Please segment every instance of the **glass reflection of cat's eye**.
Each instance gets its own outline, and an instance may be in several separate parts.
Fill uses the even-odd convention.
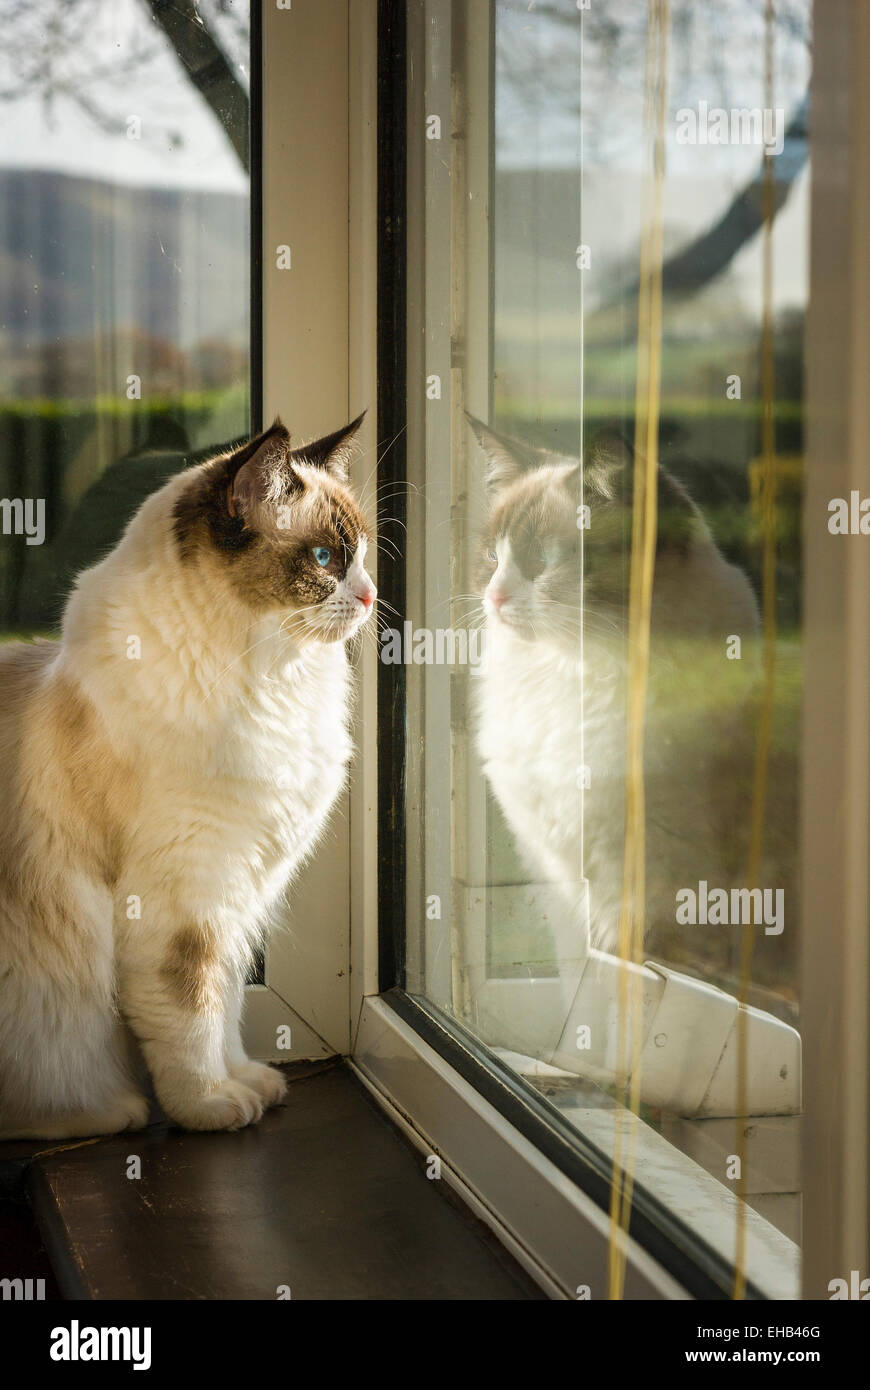
[[[495,551],[489,548],[486,553],[487,558],[490,563],[497,566],[498,561],[498,557]]]
[[[569,561],[576,556],[579,550],[579,542],[559,540],[548,540],[541,545],[545,567],[551,568]]]
[[[319,546],[313,548],[313,555],[318,565],[325,568],[329,565],[331,558],[331,552],[327,547]]]

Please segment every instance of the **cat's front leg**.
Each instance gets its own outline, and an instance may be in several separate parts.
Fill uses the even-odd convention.
[[[245,987],[240,981],[231,988],[225,1027],[225,1054],[227,1069],[231,1076],[249,1086],[259,1095],[266,1107],[278,1104],[286,1094],[287,1084],[280,1072],[270,1065],[253,1061],[246,1055],[241,1038],[240,1026]]]
[[[130,1027],[139,1039],[161,1105],[169,1118],[185,1128],[196,1130],[238,1129],[260,1119],[265,1104],[260,1091],[229,1071],[225,1051],[225,1033],[235,987],[232,953],[226,950],[221,931],[212,923],[191,918],[171,931],[124,943],[120,953],[121,1004]]]

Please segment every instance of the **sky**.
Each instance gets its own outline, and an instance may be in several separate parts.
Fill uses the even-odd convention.
[[[23,85],[27,90],[0,106],[0,165],[54,170],[109,179],[121,183],[245,193],[249,182],[222,128],[184,72],[168,40],[152,19],[145,0],[39,0],[32,8],[28,0],[2,0],[3,44],[0,53],[0,91]],[[248,57],[239,27],[248,23],[248,0],[201,0],[200,7],[247,88]],[[81,91],[110,117],[114,130],[103,130],[73,99],[61,93],[46,104],[47,72],[52,71],[54,84]],[[139,116],[142,134],[139,140],[127,139],[128,117]],[[118,71],[118,63],[132,64],[132,70]]]
[[[0,92],[25,86],[25,93],[0,106],[0,164],[61,170],[133,183],[244,191],[247,179],[222,129],[192,85],[143,0],[0,0],[4,40],[0,54]],[[579,13],[573,0],[496,0],[497,150],[502,167],[574,167],[579,159],[581,86],[584,106],[583,148],[587,168],[608,164],[628,169],[639,162],[646,0],[613,0],[594,16]],[[763,29],[761,0],[673,0],[669,53],[669,135],[673,138],[675,110],[703,99],[725,107],[762,104]],[[790,113],[806,89],[809,67],[809,0],[782,0],[783,20],[776,32],[776,103]],[[242,83],[248,85],[247,31],[249,0],[198,0],[198,7],[234,65]],[[50,68],[57,86],[64,83],[93,99],[115,124],[114,132],[103,131],[73,100],[61,94],[47,107],[44,98]],[[754,151],[726,146],[717,156],[725,178],[742,179],[752,163]],[[691,174],[696,153],[669,140],[670,171]],[[125,121],[133,114],[142,120],[142,140],[128,140]],[[134,61],[133,69],[117,73],[117,64]]]
[[[0,0],[4,40],[0,61],[0,91],[19,90],[19,96],[0,107],[0,165],[56,170],[129,184],[247,193],[248,179],[219,122],[193,87],[143,0]],[[595,16],[580,15],[573,0],[496,0],[496,147],[499,168],[581,168],[581,92],[583,109],[582,154],[590,227],[595,230],[597,200],[607,216],[606,181],[625,184],[626,212],[609,234],[614,252],[636,239],[639,226],[630,209],[642,163],[643,66],[646,0],[614,0]],[[675,139],[675,112],[683,105],[754,105],[763,103],[763,29],[761,0],[673,0],[670,38],[666,217],[687,236],[709,224],[758,168],[759,150],[745,146],[680,146]],[[775,91],[788,120],[808,82],[810,0],[781,0],[782,23],[776,33]],[[786,211],[778,267],[778,299],[795,302],[805,281],[806,180],[802,177]],[[249,0],[199,0],[199,8],[233,63],[244,87],[248,82],[247,28]],[[112,129],[103,129],[71,98],[61,93],[46,102],[49,70],[53,86],[84,92],[108,119]],[[748,294],[758,273],[751,250],[739,267]],[[141,120],[142,139],[128,140],[125,126],[132,115]]]
[[[498,169],[571,167],[582,171],[583,203],[581,236],[608,264],[635,255],[640,233],[641,178],[644,166],[644,70],[647,0],[611,0],[594,14],[580,14],[573,0],[496,0],[496,156]],[[680,108],[762,108],[765,103],[763,2],[753,0],[672,0],[668,50],[667,114],[665,124],[665,229],[668,246],[684,245],[716,221],[761,167],[761,148],[745,144],[682,144],[676,140]],[[809,176],[806,162],[775,227],[774,303],[777,309],[805,303],[808,283]],[[811,0],[779,0],[780,22],[774,32],[774,108],[781,108],[783,129],[804,97],[809,84]],[[760,238],[754,237],[740,252],[730,267],[733,283],[742,310],[758,306],[761,280]],[[787,146],[780,169],[795,152]]]

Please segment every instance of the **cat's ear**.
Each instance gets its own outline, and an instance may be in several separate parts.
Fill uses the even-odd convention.
[[[631,508],[633,504],[635,477],[635,450],[618,430],[603,426],[591,439],[584,454],[584,475],[587,494],[592,493]],[[695,535],[701,514],[682,483],[660,464],[657,469],[657,547],[660,551],[666,545],[684,549]]]
[[[352,441],[367,412],[363,411],[358,417],[347,425],[331,434],[292,451],[289,455],[290,464],[306,467],[322,468],[343,483],[347,481],[350,462],[353,456]]]
[[[272,426],[243,446],[227,460],[228,481],[227,503],[230,516],[241,516],[250,524],[256,524],[263,508],[276,505],[295,491],[301,491],[302,484],[290,465],[289,432],[277,416]]]
[[[547,462],[551,456],[544,450],[535,448],[497,432],[466,411],[466,416],[483,450],[487,464],[486,478],[487,488],[491,491],[498,491],[508,486],[525,473]]]
[[[624,437],[617,429],[605,426],[596,431],[584,449],[583,466],[584,476],[602,496],[614,501],[631,495],[633,487],[633,450]]]

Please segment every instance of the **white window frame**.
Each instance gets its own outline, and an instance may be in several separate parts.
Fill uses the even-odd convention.
[[[827,1299],[830,1279],[870,1273],[870,1213],[867,1208],[870,1161],[870,957],[867,926],[870,919],[870,554],[868,538],[832,536],[827,532],[828,503],[833,497],[870,496],[870,267],[866,253],[870,240],[870,87],[870,8],[860,0],[816,0],[814,69],[811,99],[811,141],[814,157],[811,203],[811,290],[806,336],[809,410],[805,507],[805,673],[802,799],[802,1030],[807,1041],[805,1071],[803,1297]]]
[[[361,227],[352,242],[349,219],[350,192],[377,172],[360,161],[369,154],[358,120],[361,102],[358,30],[375,17],[371,5],[345,0],[301,0],[282,10],[267,0],[262,9],[262,267],[263,421],[280,414],[298,441],[327,433],[369,407],[360,435],[363,451],[355,481],[361,482],[373,466],[376,420],[374,357],[361,356],[366,318],[374,313],[376,277],[362,271],[368,237],[370,252],[375,228]],[[251,1054],[284,1063],[351,1051],[351,921],[372,899],[370,870],[354,858],[354,896],[350,893],[352,855],[348,817],[360,815],[360,796],[372,798],[370,748],[367,743],[352,788],[342,798],[319,849],[293,885],[285,927],[272,935],[266,947],[265,984],[246,988],[245,1041]],[[374,729],[366,698],[371,698],[373,671],[362,671],[362,698],[357,705],[358,727],[370,744]],[[374,978],[359,960],[353,988],[372,988]],[[278,1026],[290,1024],[292,1048],[278,1047]],[[277,269],[277,247],[290,246],[290,269]]]

